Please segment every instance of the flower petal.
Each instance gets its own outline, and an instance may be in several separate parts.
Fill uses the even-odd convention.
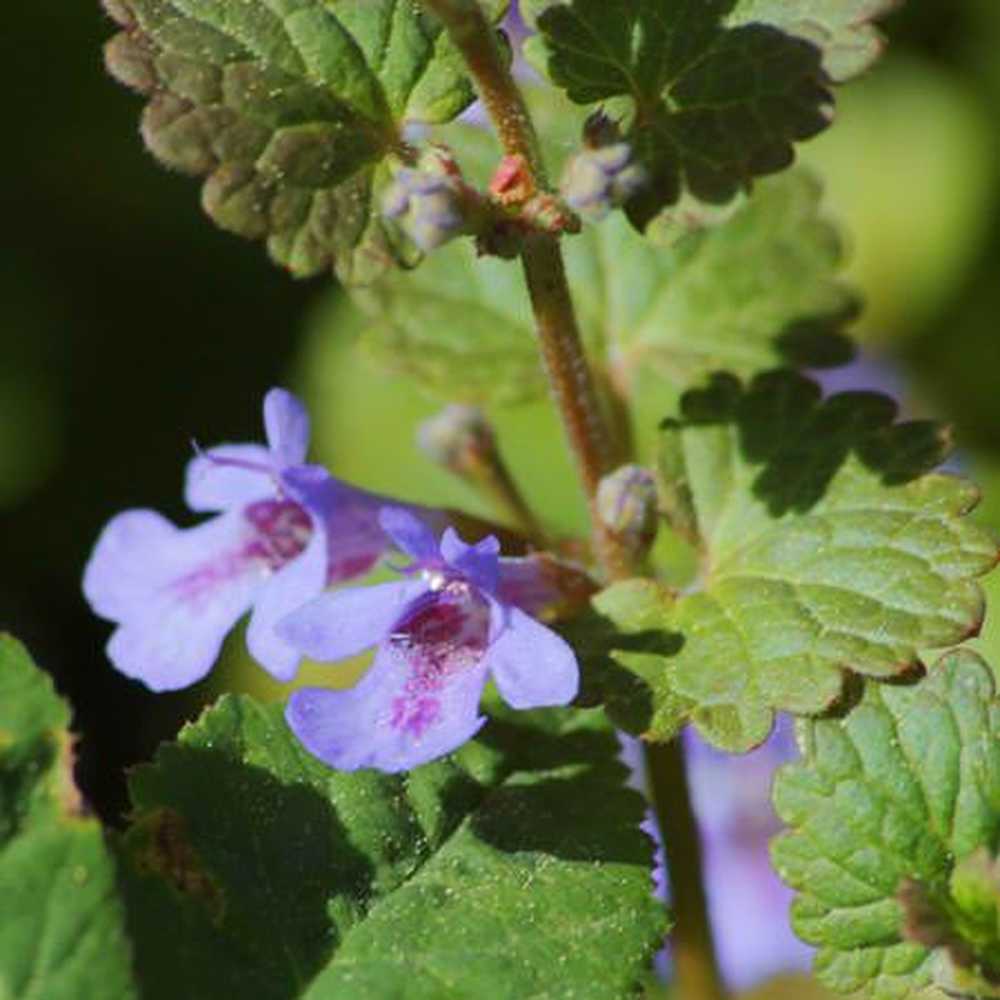
[[[379,522],[379,514],[386,500],[337,480],[319,465],[301,465],[285,470],[282,481],[289,494],[305,507],[325,530],[328,541],[327,583],[332,584],[353,578],[368,572],[392,544]]]
[[[388,772],[406,771],[454,750],[473,736],[486,721],[478,713],[478,705],[486,677],[486,667],[481,663],[450,675],[441,687],[432,691],[418,690],[411,682],[411,669],[399,648],[387,643],[380,646],[371,669],[352,690],[305,688],[293,693],[286,708],[286,722],[306,748],[330,766],[346,772],[368,767]]]
[[[287,682],[295,676],[301,659],[301,652],[277,633],[276,626],[279,621],[322,592],[326,582],[327,559],[326,554],[327,541],[322,531],[315,530],[305,550],[276,572],[264,585],[256,599],[246,634],[247,647],[252,656],[278,681]]]
[[[305,461],[310,435],[310,421],[304,406],[294,395],[281,388],[273,388],[266,394],[264,402],[264,420],[267,439],[272,454],[279,468],[299,464]]]
[[[492,602],[491,631],[496,636],[484,656],[501,695],[507,703],[516,709],[569,704],[576,696],[579,684],[579,668],[573,650],[560,636],[519,609]]]
[[[191,509],[199,512],[220,511],[243,505],[274,495],[275,483],[270,471],[273,464],[270,453],[263,446],[254,444],[219,445],[195,456],[187,465],[184,498]],[[237,465],[227,464],[231,461],[241,463]],[[221,463],[212,459],[222,459]]]
[[[106,526],[85,569],[84,594],[97,613],[119,624],[106,649],[116,669],[158,691],[181,688],[203,677],[213,665],[225,635],[250,606],[266,578],[259,562],[245,557],[247,525],[240,513],[222,514],[192,529],[180,530],[154,511],[138,510],[121,513]]]
[[[426,523],[409,509],[399,506],[386,506],[381,511],[379,517],[381,526],[399,549],[420,563],[436,563],[439,558],[439,547],[436,538]]]
[[[363,496],[359,497],[345,497],[345,502],[327,519],[326,526],[328,541],[327,583],[333,584],[355,578],[369,571],[382,557],[392,544],[379,523],[378,515],[379,507],[371,505]]]
[[[427,591],[427,584],[422,580],[415,579],[364,587],[350,588],[323,594],[279,621],[276,628],[279,637],[310,658],[326,662],[345,659],[377,644],[388,636],[409,605]]]
[[[464,542],[450,526],[443,533],[440,545],[440,552],[446,562],[464,575],[481,590],[491,594],[497,590],[499,576],[499,561],[500,543],[494,536],[487,536],[474,545],[470,545]]]

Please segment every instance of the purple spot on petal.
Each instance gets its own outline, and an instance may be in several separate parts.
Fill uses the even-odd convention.
[[[401,694],[393,699],[389,725],[418,738],[442,717],[440,694],[454,675],[477,664],[481,659],[488,644],[489,606],[476,590],[463,581],[451,581],[440,590],[431,592],[417,602],[397,625],[388,641],[411,671]]]
[[[197,568],[170,583],[167,589],[175,594],[176,598],[189,606],[189,610],[197,612],[202,604],[209,612],[212,607],[212,602],[218,587],[240,575],[247,567],[246,561],[235,553],[230,553],[212,562]]]
[[[266,575],[277,571],[304,551],[313,530],[311,519],[305,509],[293,501],[287,500],[263,500],[252,503],[243,510],[245,537],[228,552],[217,552],[208,556],[208,561],[170,583],[169,590],[196,614],[202,604],[208,609],[219,587],[242,575],[263,571]]]
[[[271,570],[277,570],[300,554],[306,547],[313,531],[311,519],[306,511],[296,502],[288,499],[275,500],[262,500],[251,504],[244,510],[244,516],[256,531],[244,550],[246,558],[263,561]]]
[[[393,728],[402,730],[417,739],[441,717],[440,702],[435,698],[424,696],[410,699],[405,695],[393,700],[390,724]]]

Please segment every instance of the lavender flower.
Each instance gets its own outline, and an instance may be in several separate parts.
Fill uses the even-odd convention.
[[[391,544],[377,520],[385,499],[338,482],[318,466],[303,465],[309,438],[309,419],[300,401],[284,390],[272,389],[264,399],[264,418],[268,447],[255,444],[223,445],[195,457],[187,467],[186,502],[196,512],[218,512],[215,517],[195,527],[181,530],[153,510],[127,510],[105,526],[84,572],[83,591],[94,612],[118,624],[106,649],[116,669],[158,691],[181,688],[198,680],[212,667],[225,635],[248,609],[253,609],[246,636],[250,653],[279,681],[293,678],[301,654],[274,632],[274,623],[333,583],[366,572]]]
[[[325,594],[279,623],[278,634],[310,657],[325,661],[340,660],[376,645],[374,664],[352,690],[302,689],[292,694],[285,714],[289,725],[307,749],[332,767],[347,771],[368,767],[390,772],[407,770],[454,750],[476,733],[486,720],[477,714],[480,695],[491,673],[502,697],[516,709],[567,704],[578,690],[578,666],[572,650],[561,638],[504,597],[511,591],[503,586],[506,560],[499,558],[499,543],[492,536],[468,546],[449,528],[439,540],[412,512],[388,507],[381,514],[382,528],[415,562],[401,571],[407,580]],[[515,591],[525,592],[524,560],[514,560]]]

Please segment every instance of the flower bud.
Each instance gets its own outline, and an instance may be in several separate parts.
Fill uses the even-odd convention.
[[[605,526],[626,544],[631,552],[637,556],[645,555],[655,540],[658,524],[658,503],[656,483],[653,475],[649,470],[637,465],[625,465],[606,476],[599,482],[596,499],[598,515]]]
[[[487,496],[523,536],[535,542],[541,542],[544,536],[539,523],[525,501],[503,460],[494,431],[481,410],[471,406],[453,404],[420,425],[417,434],[418,445],[427,456]]]
[[[435,249],[462,232],[464,222],[460,195],[450,178],[410,168],[400,168],[383,196],[382,212],[388,218],[397,220],[416,245],[425,252]]]
[[[418,429],[417,442],[422,451],[435,462],[454,472],[464,475],[468,474],[470,465],[495,460],[496,444],[493,432],[482,411],[473,406],[452,404],[433,417],[423,422]]]
[[[631,146],[623,141],[594,148],[585,148],[568,161],[561,180],[560,191],[567,204],[588,221],[600,221],[614,208],[619,207],[638,191],[647,178],[644,168],[633,160]]]
[[[430,147],[421,158],[416,168],[402,167],[397,170],[392,181],[383,194],[382,211],[385,217],[397,220],[416,245],[425,252],[435,249],[456,236],[469,231],[468,218],[473,208],[474,194],[463,181],[459,168],[449,153],[438,147]]]

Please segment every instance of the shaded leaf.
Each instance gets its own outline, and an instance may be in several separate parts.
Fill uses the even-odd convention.
[[[6,916],[0,923],[0,996],[42,1000],[116,1000],[135,996],[130,969],[130,950],[124,934],[121,907],[116,895],[114,863],[106,850],[100,823],[87,815],[73,780],[73,752],[68,709],[56,695],[49,678],[35,667],[24,648],[10,636],[0,636],[0,892]]]
[[[591,612],[561,625],[560,630],[574,648],[581,666],[583,684],[579,702],[583,704],[602,704],[612,721],[621,728],[637,735],[656,734],[663,739],[679,731],[693,708],[693,702],[677,693],[663,664],[680,649],[684,638],[672,630],[670,617],[674,599],[670,591],[650,579],[633,579],[614,584],[593,598]]]
[[[403,775],[333,772],[306,754],[284,726],[278,707],[262,707],[246,698],[227,697],[132,778],[137,821],[124,842],[130,909],[142,981],[149,996],[360,997],[541,996],[557,969],[578,996],[626,997],[661,939],[665,915],[650,893],[651,844],[638,827],[645,809],[640,797],[624,787],[616,737],[594,714],[540,713],[514,724],[496,721],[458,755]],[[174,929],[168,949],[157,937],[163,925]],[[589,806],[601,800],[600,816]]]
[[[803,939],[819,947],[815,968],[821,981],[843,994],[859,991],[873,1000],[904,1000],[931,983],[935,960],[926,946],[904,938],[905,911],[898,894],[906,884],[917,882],[934,897],[947,897],[956,859],[967,859],[983,846],[993,850],[1000,837],[1000,710],[990,669],[971,651],[959,650],[946,654],[918,684],[866,686],[863,699],[845,718],[800,723],[804,760],[780,770],[773,795],[778,813],[792,830],[772,843],[773,860],[782,878],[800,893],[792,909],[793,926]]]
[[[383,225],[377,205],[389,157],[406,156],[400,132],[406,121],[442,122],[453,118],[474,98],[459,56],[438,25],[415,5],[397,0],[284,0],[109,0],[108,9],[124,30],[107,45],[107,61],[111,72],[123,82],[150,96],[141,127],[147,146],[166,166],[206,177],[202,199],[207,213],[223,228],[252,239],[265,240],[271,256],[297,276],[313,275],[333,265],[345,281],[366,281],[393,262],[413,260],[413,249]]]
[[[832,105],[829,84],[846,80],[871,64],[881,47],[870,22],[892,6],[892,0],[821,0],[792,4],[779,0],[528,0],[524,7],[540,33],[528,46],[534,62],[578,104],[626,100],[631,114],[626,135],[650,174],[650,183],[625,207],[633,223],[641,229],[666,206],[676,203],[684,193],[711,204],[727,201],[755,177],[783,169],[793,161],[793,142],[811,137],[828,125]]]

